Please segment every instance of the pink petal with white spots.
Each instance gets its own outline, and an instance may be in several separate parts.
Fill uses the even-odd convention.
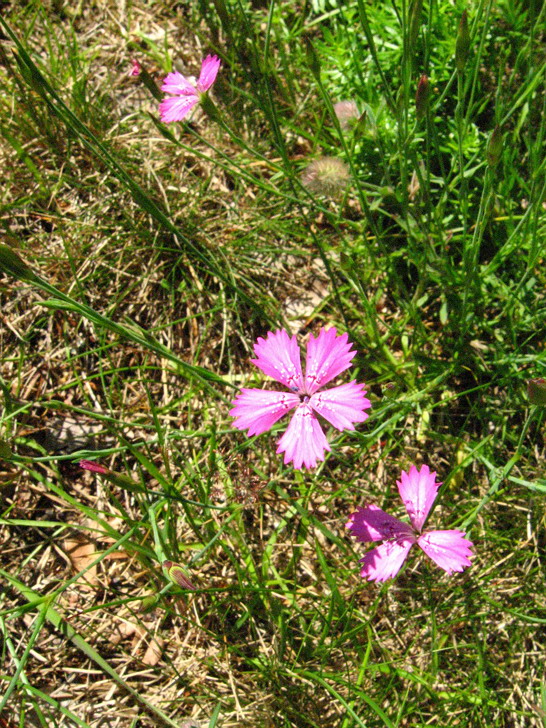
[[[257,358],[250,360],[267,375],[286,386],[293,391],[301,391],[303,387],[303,378],[299,348],[295,335],[291,339],[285,330],[279,330],[275,332],[269,332],[266,339],[259,337],[254,347]]]
[[[316,339],[311,334],[307,347],[306,370],[305,384],[307,394],[311,395],[346,369],[350,367],[352,359],[356,356],[356,351],[350,351],[352,344],[348,342],[348,336],[346,332],[338,337],[335,327],[327,330],[322,328]]]
[[[186,96],[197,96],[196,86],[187,78],[177,71],[175,71],[168,74],[163,81],[161,88],[162,91],[172,94]]]
[[[318,461],[324,460],[324,452],[331,449],[317,419],[308,405],[300,404],[296,410],[285,433],[279,441],[277,453],[284,453],[284,464],[292,462],[295,469],[300,469],[303,465],[307,468],[313,468]]]
[[[397,574],[405,560],[414,542],[414,539],[403,539],[396,541],[386,541],[370,551],[359,561],[363,564],[360,575],[370,581],[383,582]]]
[[[358,384],[354,381],[330,389],[313,394],[309,401],[309,405],[319,414],[339,430],[354,430],[354,422],[364,422],[369,416],[363,411],[371,407],[371,403],[364,395],[366,391],[363,384]]]
[[[461,572],[466,568],[472,564],[469,558],[472,554],[471,550],[472,544],[469,540],[465,538],[465,533],[459,530],[447,530],[431,531],[420,536],[417,542],[421,549],[441,568],[449,574],[456,572]]]
[[[210,88],[216,79],[221,63],[220,59],[214,55],[208,55],[203,61],[197,85],[198,91],[205,92]]]
[[[400,496],[405,505],[412,524],[416,531],[420,532],[429,513],[431,507],[436,497],[438,489],[441,483],[436,481],[436,472],[430,472],[428,465],[423,465],[419,471],[414,465],[410,469],[409,473],[402,471],[401,475],[401,479],[397,484]]]
[[[233,402],[234,406],[228,414],[237,418],[233,424],[237,429],[244,430],[248,428],[248,436],[258,435],[268,430],[286,413],[299,404],[299,398],[296,394],[263,390],[243,388]]]
[[[198,96],[178,96],[176,97],[169,97],[160,102],[159,110],[161,121],[168,122],[182,121],[190,111],[198,102]]]
[[[407,524],[387,513],[377,506],[373,505],[366,505],[368,506],[358,508],[356,512],[352,513],[346,525],[358,540],[365,543],[373,541],[393,539],[411,539],[415,542],[415,537],[412,528]]]

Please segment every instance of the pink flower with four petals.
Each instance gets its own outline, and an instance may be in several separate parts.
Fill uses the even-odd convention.
[[[465,537],[465,532],[458,530],[435,530],[421,534],[422,528],[436,497],[440,483],[436,481],[436,473],[430,471],[428,466],[424,465],[419,470],[413,465],[408,473],[402,470],[401,480],[397,482],[398,490],[409,516],[411,525],[407,524],[388,514],[375,505],[361,507],[351,515],[346,525],[360,542],[384,541],[380,545],[370,551],[360,560],[362,564],[361,576],[369,581],[383,582],[397,574],[413,545],[417,544],[437,565],[449,574],[462,571],[471,564],[470,560],[472,543]]]
[[[277,453],[284,453],[284,464],[293,463],[295,469],[314,467],[318,461],[324,460],[325,451],[331,449],[317,418],[318,414],[339,430],[354,430],[354,423],[366,421],[368,415],[364,410],[372,407],[363,385],[353,381],[319,393],[323,386],[350,367],[356,352],[352,350],[346,333],[338,336],[335,328],[321,330],[316,338],[311,334],[307,347],[306,372],[304,377],[302,370],[299,347],[295,336],[291,337],[283,330],[268,333],[266,339],[259,337],[253,348],[257,357],[251,361],[266,374],[287,387],[289,392],[270,391],[244,388],[234,401],[230,414],[236,418],[234,426],[241,430],[248,429],[248,436],[258,435],[268,430],[289,411],[296,408],[287,429],[278,444]]]
[[[183,120],[194,106],[200,101],[201,97],[213,84],[216,78],[221,62],[217,56],[209,55],[202,62],[199,79],[187,77],[176,71],[169,73],[164,79],[161,90],[174,96],[165,98],[159,105],[159,110],[161,121],[166,122],[173,122]]]

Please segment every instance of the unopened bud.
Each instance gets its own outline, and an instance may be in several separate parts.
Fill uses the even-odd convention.
[[[493,130],[488,142],[486,154],[489,166],[493,167],[497,165],[501,157],[503,137],[501,128],[497,125]]]
[[[410,10],[410,25],[409,46],[411,51],[414,52],[415,44],[418,36],[421,23],[422,10],[423,0],[413,0]]]
[[[382,392],[385,397],[389,399],[393,399],[399,394],[399,389],[395,383],[390,382],[385,384],[382,388]]]
[[[197,587],[187,578],[182,567],[178,563],[167,560],[161,565],[165,568],[170,579],[179,586],[185,589],[192,590],[196,590]]]
[[[542,378],[535,378],[537,379],[532,379],[527,382],[527,389],[529,400],[533,405],[546,405],[546,379]]]
[[[160,597],[156,594],[152,594],[146,596],[142,599],[140,608],[145,613],[149,612],[156,607],[159,602]]]
[[[455,57],[456,68],[458,72],[463,72],[469,54],[470,44],[470,36],[469,32],[467,11],[464,10],[460,19],[456,42]]]
[[[369,136],[374,140],[377,136],[377,127],[375,119],[370,113],[368,109],[365,109],[356,122],[354,132],[355,139],[357,140],[365,136]]]
[[[303,36],[305,47],[307,60],[307,64],[311,71],[315,77],[319,77],[321,69],[320,61],[317,54],[313,44],[308,36]]]
[[[425,114],[427,109],[430,89],[429,81],[427,75],[422,75],[418,83],[415,100],[416,110],[416,115],[418,119],[422,118]]]
[[[87,460],[82,460],[77,464],[83,469],[104,476],[106,480],[119,487],[132,492],[144,492],[145,488],[139,483],[135,481],[130,477],[126,475],[118,473],[96,462]]]
[[[80,468],[93,472],[103,474],[107,474],[111,472],[109,469],[104,466],[89,460],[81,460],[78,464]]]
[[[27,280],[32,280],[36,279],[36,276],[25,262],[8,246],[0,244],[0,270],[18,279]]]

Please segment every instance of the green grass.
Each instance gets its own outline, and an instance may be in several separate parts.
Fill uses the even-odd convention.
[[[2,15],[0,126],[2,241],[30,267],[4,256],[1,296],[0,420],[2,688],[0,716],[8,726],[176,726],[277,728],[419,726],[546,726],[543,647],[546,618],[544,563],[544,409],[528,402],[525,381],[544,374],[546,141],[544,3],[501,0],[375,3],[364,0],[219,0],[188,3],[44,3],[13,3]],[[238,386],[263,386],[265,379],[249,362],[256,337],[283,326],[304,337],[325,325],[347,331],[358,352],[352,373],[370,389],[372,416],[353,433],[329,433],[333,452],[313,471],[294,471],[274,452],[285,422],[255,439],[234,430],[227,412]],[[402,516],[395,483],[402,469],[425,461],[443,482],[431,526],[464,529],[476,546],[472,568],[450,577],[414,553],[396,579],[381,586],[362,581],[357,563],[366,548],[353,542],[343,526],[353,509],[369,501]],[[151,89],[127,73],[136,57],[157,82],[173,67],[191,76],[209,51],[223,59],[209,115],[200,109],[189,123],[162,125]],[[332,199],[301,183],[307,165],[325,155],[345,162],[352,182]],[[339,100],[354,100],[362,116],[354,128],[343,131],[332,107]],[[161,565],[165,559],[182,564],[195,592],[172,584]],[[429,80],[428,104],[417,115],[414,96],[423,73]],[[115,471],[101,477],[76,466],[85,457]],[[469,53],[461,55],[461,16],[468,11]]]

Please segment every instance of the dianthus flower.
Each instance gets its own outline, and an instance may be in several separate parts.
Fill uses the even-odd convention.
[[[213,84],[216,78],[221,62],[217,56],[209,55],[202,61],[200,74],[197,80],[192,77],[185,77],[180,73],[176,71],[169,73],[164,79],[161,90],[174,96],[165,98],[159,105],[160,119],[164,122],[171,122],[183,120],[190,111]]]
[[[134,59],[131,59],[131,63],[132,65],[131,69],[129,73],[130,76],[139,76],[142,70],[141,64],[140,64],[138,60]]]
[[[258,435],[268,430],[285,414],[296,408],[287,429],[278,444],[277,453],[284,453],[284,464],[293,463],[295,469],[314,467],[319,460],[324,460],[325,451],[331,449],[317,418],[318,414],[339,430],[354,430],[354,423],[366,421],[368,414],[364,411],[372,406],[365,396],[364,385],[353,381],[321,392],[322,387],[350,366],[356,352],[352,350],[346,333],[338,336],[335,328],[321,330],[316,338],[311,334],[307,346],[305,377],[302,371],[299,347],[295,336],[291,337],[283,330],[268,333],[266,339],[259,337],[253,349],[257,357],[251,361],[266,374],[287,387],[289,392],[270,391],[244,388],[234,401],[230,414],[236,418],[234,426],[241,430],[248,429],[248,436]]]
[[[449,574],[462,571],[471,564],[470,560],[472,543],[465,537],[465,532],[458,530],[437,530],[420,533],[436,497],[440,483],[436,481],[436,472],[430,472],[428,465],[423,465],[419,471],[414,465],[408,473],[402,470],[401,480],[397,482],[399,493],[408,513],[411,525],[403,522],[374,505],[361,507],[351,515],[346,525],[360,542],[384,541],[379,546],[366,553],[361,560],[362,565],[361,576],[369,581],[383,582],[397,574],[414,544],[418,545],[437,565]]]

